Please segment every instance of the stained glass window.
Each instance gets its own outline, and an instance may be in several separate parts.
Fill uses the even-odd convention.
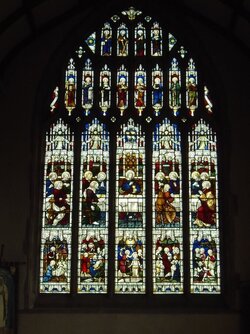
[[[149,16],[132,7],[119,13],[115,13],[103,22],[98,30],[83,35],[78,50],[74,50],[62,70],[63,84],[54,81],[47,103],[49,128],[44,143],[44,172],[43,177],[40,255],[40,293],[77,294],[83,298],[90,294],[131,294],[166,295],[166,303],[169,295],[192,294],[221,294],[221,265],[220,222],[217,133],[215,127],[216,108],[213,99],[213,91],[204,80],[194,54],[185,48],[167,28],[167,24]]]

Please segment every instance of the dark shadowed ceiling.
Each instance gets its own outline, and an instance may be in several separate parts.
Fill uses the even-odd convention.
[[[86,6],[95,8],[101,11],[101,6],[106,5],[105,1],[99,1],[94,0],[90,1],[82,0],[0,0],[0,68],[10,61],[24,46],[30,43],[37,37],[55,26],[64,22],[78,13],[85,10]],[[226,34],[230,34],[235,41],[248,52],[250,52],[250,0],[232,0],[228,1],[222,0],[176,0],[171,2],[188,12],[192,16],[210,26]],[[154,5],[154,2],[147,0],[143,1],[149,5]],[[123,6],[127,6],[127,1],[123,1]],[[168,0],[163,0],[164,4],[168,4]],[[134,1],[135,5],[139,1]]]

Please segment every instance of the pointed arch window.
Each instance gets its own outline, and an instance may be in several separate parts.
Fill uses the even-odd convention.
[[[131,7],[106,21],[100,29],[83,38],[83,43],[72,54],[64,71],[64,83],[56,83],[48,109],[50,127],[47,129],[44,158],[43,214],[41,218],[40,275],[39,292],[43,294],[68,294],[74,291],[79,294],[142,294],[217,294],[221,292],[220,261],[218,161],[217,154],[217,135],[214,126],[213,106],[207,85],[200,76],[194,57],[162,23]]]

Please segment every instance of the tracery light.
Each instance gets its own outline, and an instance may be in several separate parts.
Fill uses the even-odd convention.
[[[151,28],[151,55],[154,56],[162,56],[162,30],[158,22],[155,22]]]
[[[147,86],[146,83],[146,73],[141,64],[140,64],[138,68],[135,73],[134,92],[134,105],[135,107],[138,111],[140,116],[142,115],[142,111],[145,109],[146,105]]]
[[[128,34],[128,30],[125,24],[123,22],[119,27],[117,31],[117,55],[120,56],[127,56],[128,54],[128,41],[129,43]]]
[[[82,106],[84,109],[85,110],[85,114],[88,115],[89,114],[89,110],[93,107],[93,101],[94,97],[93,94],[94,76],[94,72],[92,69],[92,65],[90,59],[87,59],[85,63],[85,65],[84,69],[82,73]]]
[[[117,91],[116,95],[117,103],[116,101],[117,106],[120,110],[120,115],[122,116],[124,112],[125,108],[126,110],[128,106],[128,72],[125,68],[123,64],[119,70],[118,69],[117,76],[117,85],[116,89]]]
[[[163,73],[158,64],[155,65],[157,66],[153,69],[152,74],[152,105],[156,115],[157,117],[159,114],[159,110],[162,109],[163,105]]]
[[[111,104],[111,72],[107,66],[106,63],[105,65],[100,73],[100,100],[99,104],[101,109],[103,113],[103,115],[106,115],[107,110],[110,108]]]
[[[178,65],[176,58],[174,58],[171,63],[171,66],[169,72],[169,105],[170,107],[173,111],[174,116],[177,116],[179,110],[181,106],[181,72]]]
[[[188,67],[186,73],[186,101],[187,107],[189,110],[191,116],[194,116],[194,113],[198,106],[198,90],[197,86],[198,84],[197,73],[196,69],[195,64],[192,58],[189,60]]]
[[[76,95],[77,75],[77,71],[75,70],[75,66],[73,58],[72,57],[69,61],[69,64],[66,71],[65,86],[65,106],[68,111],[68,113],[70,116],[72,111],[76,106]]]

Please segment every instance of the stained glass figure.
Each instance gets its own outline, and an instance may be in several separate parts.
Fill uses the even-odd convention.
[[[58,108],[58,100],[59,92],[59,88],[60,87],[56,86],[53,92],[52,96],[52,100],[50,106],[51,109],[49,110],[52,112],[54,112],[54,109]]]
[[[153,279],[154,289],[154,294],[174,294],[183,293],[183,256],[182,233],[179,229],[175,230],[170,230],[163,231],[158,231],[154,234],[153,251],[153,271],[154,275]]]
[[[204,98],[205,108],[207,109],[208,113],[212,113],[213,112],[212,109],[213,105],[211,101],[209,91],[207,87],[208,86],[204,86]]]
[[[186,72],[186,99],[187,107],[191,116],[194,116],[194,113],[198,106],[198,97],[197,78],[197,73],[193,59],[191,58],[188,64],[188,68]]]
[[[123,231],[118,230],[116,236],[116,257],[117,261],[116,266],[117,269],[116,274],[116,293],[126,294],[130,294],[137,293],[135,294],[145,293],[145,233],[139,230]]]
[[[41,246],[40,276],[40,293],[70,293],[70,284],[71,252],[71,232],[69,229],[53,230],[47,229],[43,229],[42,233]]]
[[[134,105],[136,109],[138,109],[139,114],[141,117],[143,109],[146,107],[146,73],[141,64],[140,64],[138,69],[136,70],[135,74],[135,78],[134,97]]]
[[[95,32],[91,34],[85,41],[88,46],[93,53],[95,53],[96,47],[96,32]]]
[[[90,60],[91,59],[87,59],[85,63],[85,67],[82,74],[82,106],[85,110],[85,115],[87,115],[89,114],[89,110],[93,107],[93,96],[94,72],[92,69],[92,64]]]
[[[162,30],[160,27],[158,22],[155,22],[152,27],[151,30],[151,55],[154,56],[162,56]]]
[[[106,56],[110,56],[112,53],[112,31],[111,27],[109,23],[105,23],[103,29],[102,27],[101,38],[101,55]]]
[[[128,72],[125,68],[124,65],[122,65],[117,73],[117,91],[116,95],[117,99],[117,106],[120,110],[120,115],[123,115],[124,111],[128,106]]]
[[[153,175],[155,195],[156,211],[154,220],[157,227],[162,227],[166,226],[174,227],[179,226],[180,220],[180,211],[181,205],[180,194],[181,160],[180,139],[180,135],[176,127],[170,123],[167,119],[161,125],[157,124],[154,134],[153,143],[154,148],[153,153],[153,169],[155,174]],[[171,199],[171,194],[175,195]],[[169,205],[169,210],[164,210],[168,207]],[[169,192],[166,195],[165,192]],[[176,210],[177,206],[179,210]],[[162,202],[163,197],[164,201]]]
[[[40,269],[41,273],[40,288],[40,292],[69,292],[69,269],[70,263],[68,263],[71,254],[69,250],[71,243],[72,198],[73,176],[73,135],[63,121],[59,119],[57,123],[51,126],[50,130],[46,136],[46,149],[45,154],[44,177],[43,210],[41,257],[41,265]],[[48,253],[51,251],[55,252],[56,258],[49,258]],[[59,274],[62,266],[65,268],[64,274]],[[61,252],[65,252],[64,257],[60,256]],[[56,250],[51,249],[52,245]]]
[[[100,73],[100,100],[99,104],[103,112],[103,115],[106,115],[107,110],[110,108],[111,100],[111,72],[107,66],[106,63],[105,65]]]
[[[191,264],[191,291],[195,293],[217,293],[220,291],[219,274],[219,231],[218,206],[218,190],[217,167],[217,156],[216,135],[211,128],[201,119],[189,135],[189,189],[190,231],[191,229],[190,242],[192,263]]]
[[[72,111],[76,106],[76,94],[77,76],[77,72],[75,69],[74,60],[71,58],[68,65],[66,72],[65,83],[65,106],[68,111],[68,115],[70,116]]]
[[[107,226],[108,216],[107,218],[108,206],[108,173],[109,151],[109,136],[104,125],[99,123],[96,118],[91,124],[87,124],[82,136],[81,170],[81,178],[80,197],[82,200],[80,204],[80,218],[81,226],[88,227],[98,226],[103,228]]]
[[[128,30],[125,24],[122,23],[119,27],[117,31],[117,55],[120,56],[127,56],[128,54]]]
[[[152,157],[153,185],[153,200],[154,204],[153,217],[153,271],[154,293],[158,294],[173,293],[183,293],[183,259],[182,250],[183,246],[182,227],[182,204],[181,191],[182,187],[181,172],[181,149],[180,134],[175,125],[171,125],[170,121],[166,119],[161,124],[157,124],[153,136],[153,153]]]
[[[169,105],[171,109],[172,109],[175,116],[178,115],[178,110],[180,109],[181,105],[181,72],[178,66],[178,61],[174,58],[173,58],[169,72]]]
[[[72,185],[73,148],[73,138],[67,126],[60,119],[57,124],[52,126],[49,133],[47,133],[45,160],[45,173],[44,196],[44,214],[43,225],[49,227],[56,227],[69,226],[71,222]]]
[[[191,293],[204,294],[216,294],[220,293],[220,263],[219,240],[218,231],[212,229],[212,230],[201,231],[193,230],[190,236],[190,246],[191,262],[190,266],[191,284]]]
[[[217,196],[217,162],[216,141],[216,137],[211,128],[205,124],[204,120],[200,120],[197,126],[193,130],[190,136],[189,144],[190,170],[190,197],[191,227],[206,228],[216,227],[218,225],[216,212],[217,202],[216,200]]]
[[[141,130],[140,126],[135,125],[133,120],[130,118],[127,124],[121,126],[121,130],[117,135],[116,189],[116,257],[117,261],[116,266],[115,291],[118,293],[145,293],[145,199],[145,152],[144,135]]]
[[[169,44],[169,51],[171,51],[174,46],[177,42],[177,39],[170,33],[168,34]]]
[[[78,293],[91,293],[98,294],[107,292],[107,267],[108,253],[107,246],[108,240],[107,229],[99,229],[80,229],[79,241],[78,254],[79,258],[78,265]]]
[[[138,56],[145,56],[146,54],[146,32],[145,27],[141,24],[143,23],[138,23],[138,24],[135,29],[135,55]]]
[[[155,111],[156,116],[160,115],[159,114],[159,110],[162,109],[163,105],[163,73],[158,64],[157,64],[152,73],[152,104]]]

